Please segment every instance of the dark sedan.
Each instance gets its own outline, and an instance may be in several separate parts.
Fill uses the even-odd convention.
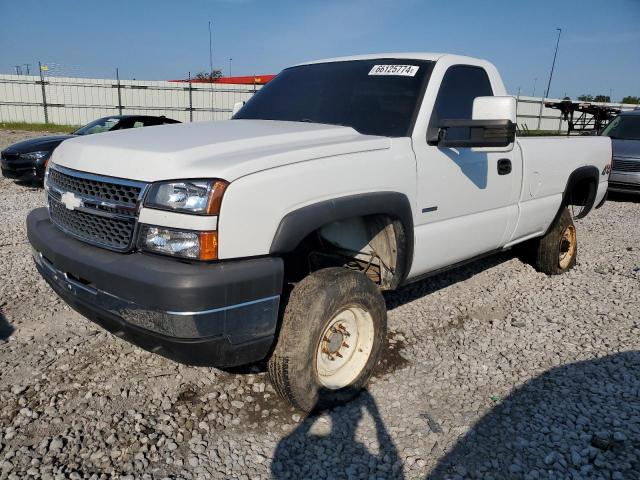
[[[602,135],[609,136],[612,142],[613,158],[612,170],[609,179],[609,191],[620,192],[630,192],[640,193],[640,110],[635,110],[620,113],[603,131]]]
[[[109,131],[158,125],[180,123],[179,121],[161,116],[120,115],[104,117],[89,123],[69,135],[48,136],[33,138],[19,142],[8,147],[0,153],[0,164],[3,176],[17,180],[26,181],[42,182],[44,175],[45,166],[53,151],[62,141],[79,136]]]

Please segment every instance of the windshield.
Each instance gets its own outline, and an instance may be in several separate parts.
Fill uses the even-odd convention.
[[[85,135],[104,132],[109,131],[113,129],[119,124],[121,119],[117,117],[104,117],[89,123],[72,133],[74,135]]]
[[[414,117],[417,113],[422,95],[434,62],[400,59],[374,59],[305,65],[286,69],[253,96],[233,118],[307,122],[348,126],[363,134],[387,136],[392,137],[409,136]]]
[[[619,115],[603,130],[602,135],[607,136],[613,139],[636,140],[640,140],[640,115]]]

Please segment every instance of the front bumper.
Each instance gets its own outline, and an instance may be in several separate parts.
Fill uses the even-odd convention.
[[[615,192],[631,192],[640,193],[640,172],[620,172],[612,169],[609,179],[609,190]]]
[[[0,167],[3,177],[21,181],[43,181],[44,177],[44,165],[41,165],[32,160],[26,160],[16,159],[8,160],[3,157],[0,161]]]
[[[113,333],[145,349],[188,364],[227,367],[251,363],[265,358],[272,345],[276,329],[283,274],[282,260],[270,257],[229,262],[205,263],[187,263],[168,258],[140,253],[124,254],[108,251],[76,240],[64,234],[51,223],[46,208],[31,211],[27,219],[27,230],[38,271],[59,295],[76,310]]]

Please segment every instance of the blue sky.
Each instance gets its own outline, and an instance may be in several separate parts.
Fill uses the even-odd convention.
[[[550,95],[609,94],[610,88],[615,101],[626,95],[640,95],[640,0],[324,0],[320,1],[236,0],[112,0],[105,2],[58,0],[0,0],[0,73],[12,73],[16,64],[37,64],[38,60],[51,65],[53,70],[67,75],[114,78],[117,66],[122,78],[155,79],[185,78],[187,73],[208,69],[208,21],[213,20],[214,40],[214,66],[228,73],[230,56],[233,75],[275,73],[287,66],[304,60],[360,53],[405,51],[443,51],[487,58],[498,66],[510,93],[532,94],[535,77],[537,96],[546,87],[556,39],[556,27],[564,28]]]

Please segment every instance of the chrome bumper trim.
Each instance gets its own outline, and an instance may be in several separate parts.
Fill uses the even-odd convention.
[[[277,295],[255,300],[232,305],[208,310],[202,311],[191,311],[187,312],[171,311],[167,311],[166,313],[171,315],[186,316],[191,316],[204,315],[213,313],[217,313],[221,312],[250,306],[265,302],[271,302],[275,300],[279,300],[279,296]]]

